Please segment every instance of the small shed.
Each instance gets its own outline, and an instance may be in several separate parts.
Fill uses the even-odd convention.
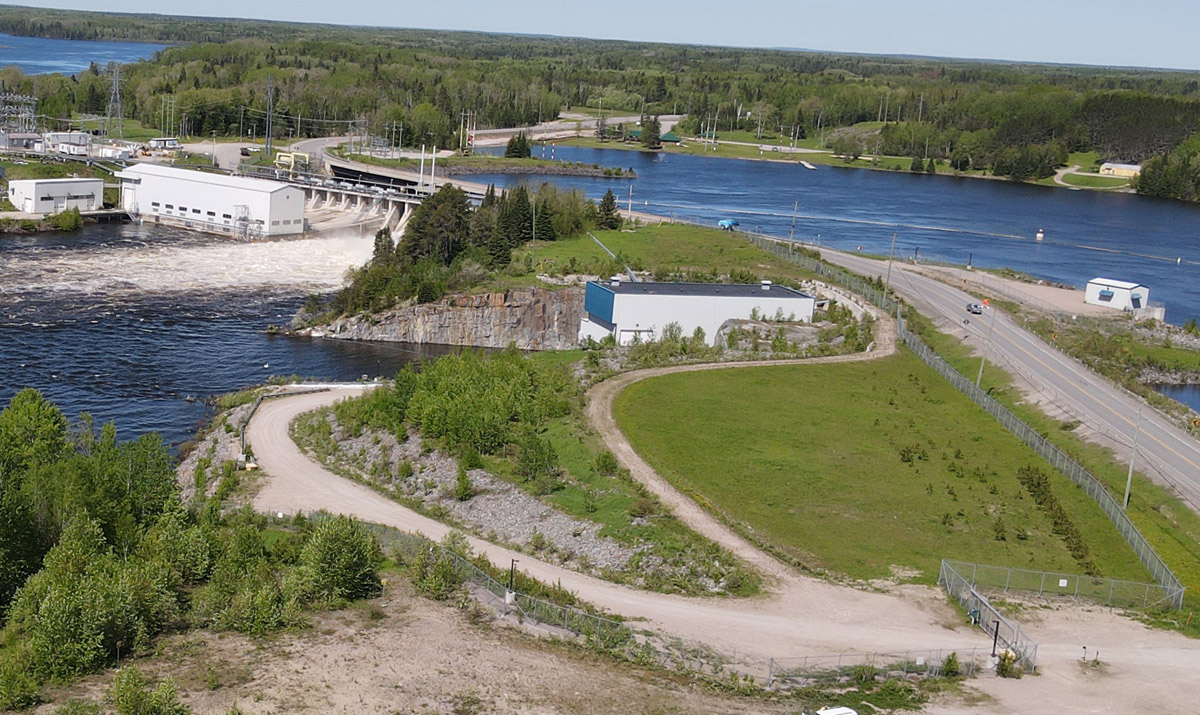
[[[178,138],[170,137],[160,137],[150,139],[148,143],[151,150],[174,150],[182,148]]]
[[[40,179],[14,180],[9,182],[9,199],[18,210],[27,213],[57,213],[73,208],[83,211],[100,210],[103,206],[103,180],[86,178],[59,178],[55,179]]]
[[[1148,307],[1149,299],[1149,288],[1141,284],[1098,277],[1087,282],[1085,298],[1085,303],[1109,307],[1117,310],[1128,311],[1142,310]]]

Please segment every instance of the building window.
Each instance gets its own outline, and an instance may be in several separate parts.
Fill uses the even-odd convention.
[[[192,211],[193,214],[200,214],[201,212],[201,210],[196,208],[193,208]]]
[[[181,212],[185,212],[187,211],[187,207],[181,206],[180,205],[179,209]]]
[[[280,222],[277,220],[273,221],[271,223],[272,226],[278,226]]]
[[[160,203],[158,202],[152,202],[151,205],[156,208],[160,206]]]
[[[174,206],[170,204],[166,204],[165,208],[168,210],[173,210],[174,208]]]
[[[230,219],[233,217],[229,214],[222,214],[222,217],[225,219]]]
[[[208,211],[207,214],[208,216],[213,217],[216,215],[214,211]]]

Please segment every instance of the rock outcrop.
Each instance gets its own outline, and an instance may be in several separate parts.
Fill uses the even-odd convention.
[[[538,288],[525,288],[501,292],[451,296],[437,302],[424,304],[411,303],[386,312],[342,317],[326,325],[300,329],[297,333],[327,338],[504,348],[511,344],[526,350],[550,350],[569,349],[577,346],[579,327],[583,312],[583,290],[576,288],[553,290]]]

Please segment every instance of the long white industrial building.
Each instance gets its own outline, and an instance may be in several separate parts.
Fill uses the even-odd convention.
[[[57,213],[73,208],[82,211],[91,211],[103,208],[103,193],[104,183],[103,179],[79,178],[59,178],[55,179],[39,179],[13,180],[8,183],[9,199],[18,211],[29,213]]]
[[[304,209],[305,197],[303,189],[284,183],[244,177],[237,177],[146,163],[129,166],[115,175],[121,180],[121,207],[147,223],[172,225],[199,231],[245,237],[264,237],[302,233],[305,229]]]
[[[636,340],[655,340],[669,323],[678,323],[685,335],[691,335],[697,327],[702,328],[709,343],[715,345],[720,327],[730,319],[750,319],[755,312],[766,319],[781,315],[791,320],[812,322],[816,298],[790,288],[764,281],[760,284],[714,284],[639,282],[625,282],[615,278],[607,282],[590,282],[586,284],[584,315],[580,327],[579,340],[599,340],[611,335],[623,346]]]

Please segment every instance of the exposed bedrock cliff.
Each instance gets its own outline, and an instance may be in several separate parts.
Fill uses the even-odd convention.
[[[341,317],[328,324],[300,329],[296,333],[338,339],[386,341],[502,348],[512,344],[520,349],[535,350],[571,349],[577,346],[579,326],[583,310],[583,290],[576,288],[550,290],[539,288],[524,288],[503,292],[450,296],[436,302],[424,304],[409,304],[384,312]]]

